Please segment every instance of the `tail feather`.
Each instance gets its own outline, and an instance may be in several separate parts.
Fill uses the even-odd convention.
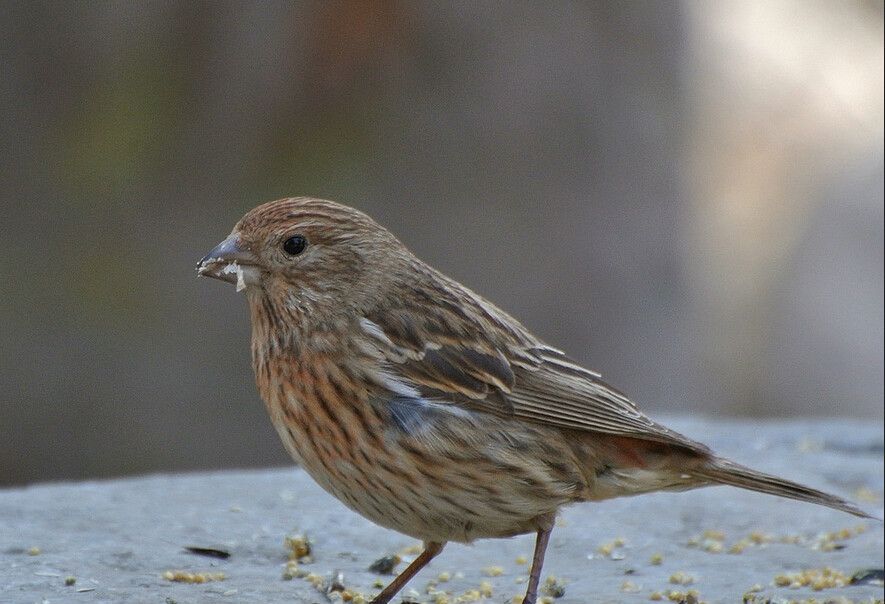
[[[711,460],[709,464],[692,471],[693,475],[714,483],[733,486],[759,492],[816,504],[843,511],[862,518],[875,518],[852,503],[837,496],[830,494],[784,479],[753,470],[725,459],[718,458]]]

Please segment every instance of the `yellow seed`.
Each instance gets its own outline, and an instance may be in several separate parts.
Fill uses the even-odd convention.
[[[631,581],[627,580],[622,583],[621,587],[621,591],[627,593],[635,593],[640,591],[640,587]]]
[[[289,559],[307,562],[307,558],[311,555],[312,544],[309,538],[304,535],[298,534],[291,536],[284,537],[284,545],[289,551]]]
[[[323,588],[325,584],[325,580],[322,576],[315,573],[310,573],[304,577],[304,580],[312,584],[315,588],[319,589]]]
[[[795,589],[803,587],[810,587],[817,591],[830,588],[844,587],[850,583],[850,576],[840,571],[827,567],[820,569],[809,569],[796,573],[777,575],[774,579],[775,585],[783,587],[789,587]]]
[[[748,537],[751,542],[757,545],[760,545],[764,543],[768,543],[774,540],[770,536],[758,531],[755,531],[750,533]]]
[[[703,549],[708,552],[717,554],[722,552],[724,548],[722,542],[716,541],[709,541],[705,543],[705,544]]]
[[[682,585],[690,585],[695,581],[694,577],[682,571],[678,571],[670,576],[669,581],[671,584]]]
[[[300,569],[297,562],[294,560],[289,560],[286,564],[282,576],[283,580],[291,580],[295,578],[299,578],[304,576],[308,573]]]
[[[492,584],[487,581],[481,581],[479,589],[480,595],[486,598],[492,597],[493,589]]]
[[[491,566],[483,568],[483,574],[489,577],[496,577],[502,575],[504,571],[503,567],[499,566]]]
[[[748,542],[744,540],[741,540],[732,545],[729,549],[727,553],[734,554],[741,554],[745,550],[748,545]]]
[[[220,572],[212,573],[193,573],[177,570],[175,571],[167,570],[162,575],[164,579],[173,582],[200,584],[212,581],[222,581],[226,579],[225,574]]]
[[[723,531],[709,529],[704,531],[703,538],[718,541],[723,541],[727,538]]]

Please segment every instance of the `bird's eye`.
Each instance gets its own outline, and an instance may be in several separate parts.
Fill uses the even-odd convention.
[[[292,256],[300,254],[305,248],[307,244],[307,241],[305,237],[301,235],[295,235],[290,237],[283,242],[283,249],[287,254]]]

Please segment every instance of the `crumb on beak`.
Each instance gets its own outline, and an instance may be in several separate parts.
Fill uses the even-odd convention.
[[[223,241],[199,261],[197,268],[198,276],[205,276],[236,284],[236,292],[244,291],[251,281],[250,277],[255,277],[250,270],[255,268],[255,259],[252,254],[242,248],[236,236],[232,235]]]

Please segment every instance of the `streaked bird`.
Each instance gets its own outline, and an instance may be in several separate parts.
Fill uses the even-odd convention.
[[[567,504],[664,491],[680,491],[714,485],[728,485],[826,506],[864,517],[868,514],[839,497],[744,467],[714,454],[708,448],[649,419],[627,397],[485,299],[419,260],[393,235],[362,212],[334,202],[309,198],[287,198],[258,206],[239,221],[229,236],[199,262],[198,274],[237,284],[247,297],[252,322],[252,358],[257,385],[273,423],[289,453],[321,487],[370,521],[423,541],[424,551],[374,599],[374,604],[385,604],[448,543],[535,533],[536,543],[524,604],[535,604],[544,556],[558,510]]]

